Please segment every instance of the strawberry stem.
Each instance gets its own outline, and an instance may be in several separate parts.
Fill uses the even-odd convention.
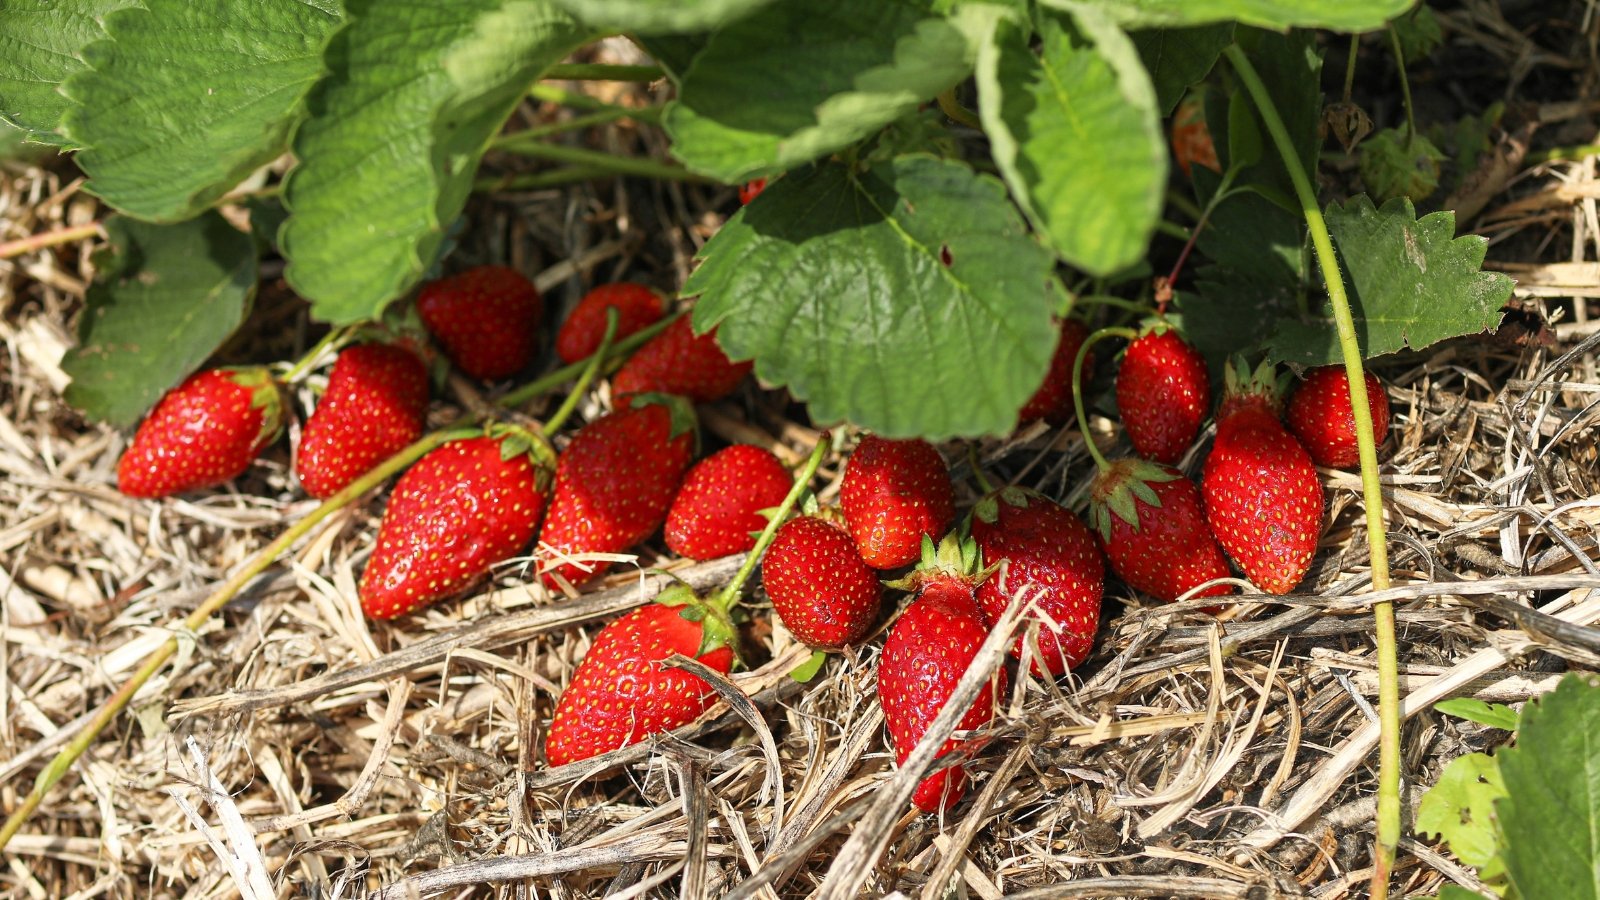
[[[994,492],[996,488],[981,467],[975,445],[969,444],[967,448],[967,452],[969,467],[982,492],[986,495]]]
[[[1137,339],[1138,335],[1133,329],[1113,326],[1102,328],[1089,336],[1081,346],[1074,360],[1071,382],[1075,414],[1086,449],[1096,464],[1099,471],[1104,472],[1110,470],[1110,464],[1098,449],[1090,433],[1085,405],[1080,388],[1083,366],[1089,350],[1096,342],[1109,337],[1122,337],[1131,341]]]
[[[497,401],[500,406],[507,408],[516,408],[568,381],[581,376],[587,366],[597,358],[609,361],[625,356],[638,348],[664,330],[684,312],[669,316],[619,341],[608,351],[600,349],[590,356],[550,372],[504,395]]]
[[[1361,350],[1333,244],[1308,176],[1301,166],[1295,147],[1264,83],[1240,47],[1234,43],[1223,52],[1251,96],[1286,166],[1306,220],[1320,269],[1324,277],[1339,338],[1348,381],[1358,447],[1373,592],[1388,589],[1390,581],[1374,433],[1367,397]],[[1401,829],[1400,782],[1401,743],[1401,718],[1394,607],[1391,601],[1373,604],[1379,679],[1379,778],[1377,802],[1375,863],[1369,895],[1376,900],[1386,900]]]
[[[317,361],[320,356],[330,347],[345,340],[353,330],[352,325],[332,329],[297,361],[280,379],[283,384],[292,384],[303,376]]]
[[[729,582],[708,605],[726,616],[737,601],[743,585],[754,571],[762,556],[775,537],[777,531],[808,486],[823,459],[832,447],[829,432],[823,432],[805,463],[797,474],[793,485],[784,499],[779,505],[740,568]]]
[[[615,336],[619,321],[619,310],[613,306],[606,309],[606,324],[602,339],[596,351],[584,361],[582,370],[574,387],[558,408],[545,423],[543,430],[547,435],[558,431],[575,410],[607,356]]]

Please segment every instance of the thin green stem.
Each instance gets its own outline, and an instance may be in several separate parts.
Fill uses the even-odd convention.
[[[650,82],[665,77],[665,71],[657,66],[604,64],[594,63],[567,63],[551,66],[542,77],[547,80],[598,81],[623,81]]]
[[[1241,168],[1235,160],[1222,176],[1216,190],[1207,201],[1186,242],[1167,277],[1168,286],[1175,284],[1198,239],[1208,224],[1210,217],[1221,203],[1230,196],[1230,189]]]
[[[1360,34],[1351,34],[1343,87],[1342,101],[1348,105],[1351,101],[1360,41]]]
[[[598,358],[609,362],[627,355],[660,333],[684,313],[678,313],[667,317],[615,343],[609,350],[599,350],[584,359],[552,371],[519,388],[509,392],[498,399],[499,405],[508,409],[517,408],[556,387],[581,376],[587,366]]]
[[[489,151],[506,151],[521,145],[552,136],[606,124],[624,118],[633,118],[643,121],[656,121],[659,117],[659,107],[646,107],[636,111],[621,107],[613,107],[583,115],[497,136],[490,144]]]
[[[743,585],[754,571],[766,549],[770,545],[778,530],[805,491],[831,446],[830,434],[824,431],[819,437],[815,447],[797,475],[790,490],[763,530],[738,571],[709,604],[724,615],[728,613],[736,603]]]
[[[672,180],[708,180],[682,167],[651,159],[621,156],[583,148],[545,142],[528,142],[501,147],[504,152],[567,163],[598,167],[612,174]]]
[[[539,83],[532,86],[527,93],[531,99],[577,109],[600,110],[624,108],[590,95],[567,90],[550,84]]]
[[[987,495],[995,491],[996,487],[983,470],[980,464],[975,444],[968,444],[967,449],[968,463],[973,477],[977,482],[982,492]]]
[[[974,113],[963,106],[956,97],[953,87],[937,95],[936,100],[942,112],[949,118],[958,123],[975,129],[982,130],[982,123]]]
[[[614,306],[606,309],[606,325],[602,339],[596,351],[585,361],[577,382],[562,403],[546,422],[543,428],[545,434],[554,434],[570,418],[610,352],[612,343],[615,337],[619,321],[619,310]]]
[[[1138,314],[1147,314],[1152,310],[1148,304],[1106,294],[1085,294],[1077,297],[1074,303],[1079,304],[1107,306],[1125,310]]]
[[[1591,156],[1600,155],[1600,143],[1558,147],[1553,147],[1527,154],[1524,159],[1524,163],[1531,164],[1543,163],[1561,160],[1578,160]]]
[[[1167,203],[1176,208],[1192,219],[1198,221],[1201,215],[1201,209],[1195,202],[1177,190],[1169,190],[1166,195]]]
[[[1367,397],[1361,351],[1332,242],[1307,173],[1300,166],[1295,148],[1263,82],[1237,43],[1226,49],[1225,55],[1251,95],[1288,170],[1309,228],[1318,263],[1328,290],[1348,380],[1358,445],[1373,591],[1387,590],[1390,580],[1374,432]],[[1374,603],[1379,680],[1380,739],[1375,864],[1369,895],[1377,900],[1387,899],[1390,878],[1401,833],[1400,781],[1401,718],[1394,608],[1391,601]]]
[[[496,193],[506,191],[527,191],[613,177],[615,173],[608,168],[593,166],[566,166],[527,175],[509,175],[476,179],[473,188],[476,193]]]
[[[1191,230],[1183,226],[1163,220],[1156,222],[1156,230],[1171,237],[1186,241],[1191,235]]]
[[[1099,341],[1111,337],[1122,337],[1131,341],[1137,338],[1138,334],[1132,329],[1120,327],[1104,327],[1090,335],[1081,346],[1074,360],[1071,381],[1075,415],[1087,450],[1101,473],[1110,470],[1110,464],[1099,450],[1090,432],[1086,409],[1080,388],[1084,363],[1092,346]]]
[[[1417,136],[1417,128],[1414,113],[1414,109],[1406,71],[1403,51],[1397,31],[1391,24],[1387,31],[1395,61],[1402,94],[1403,107],[1406,115],[1408,134],[1407,138],[1408,148]]]
[[[285,374],[281,380],[285,383],[292,383],[298,380],[330,346],[347,338],[353,329],[349,326],[332,329],[297,361]]]

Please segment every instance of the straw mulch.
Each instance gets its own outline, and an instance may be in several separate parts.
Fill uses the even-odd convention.
[[[1218,620],[1190,604],[1152,608],[1113,584],[1099,651],[1081,672],[1056,684],[1018,678],[980,756],[969,800],[945,818],[913,815],[889,796],[897,778],[873,692],[876,643],[834,658],[809,685],[787,677],[808,656],[752,598],[757,613],[726,703],[689,730],[589,763],[550,770],[540,754],[554,699],[605,620],[650,598],[663,566],[703,587],[726,580],[739,559],[685,566],[653,546],[601,588],[575,597],[548,596],[518,560],[491,587],[392,625],[363,619],[353,590],[384,503],[381,493],[334,516],[197,633],[179,633],[181,651],[76,765],[10,847],[0,878],[3,897],[774,897],[874,895],[1271,898],[1364,896],[1369,870],[1377,737],[1370,583],[1356,477],[1325,471],[1330,507],[1315,571],[1293,598],[1242,597]],[[1516,272],[1521,315],[1498,336],[1468,337],[1380,363],[1395,421],[1382,453],[1407,715],[1404,767],[1410,804],[1455,755],[1491,746],[1500,734],[1431,712],[1432,701],[1462,694],[1515,704],[1548,689],[1566,668],[1597,662],[1596,445],[1600,160],[1516,167],[1475,227],[1493,238],[1489,264]],[[216,583],[311,507],[291,479],[285,441],[229,488],[162,502],[131,501],[114,491],[114,466],[128,435],[85,421],[62,403],[62,358],[92,270],[85,241],[0,262],[0,806],[12,810],[47,763]],[[594,283],[628,277],[672,289],[734,201],[726,187],[617,181],[475,200],[459,261],[508,260],[541,278],[558,306]],[[102,213],[67,166],[8,165],[0,175],[0,242],[91,221]],[[1091,470],[1076,431],[1038,428],[973,447],[988,472],[1075,503]],[[710,439],[760,442],[797,461],[818,438],[798,407],[754,386],[703,413]],[[253,338],[224,349],[227,359],[290,359],[315,339],[301,306],[268,271]],[[1432,892],[1445,879],[1472,887],[1473,874],[1429,844],[1406,841],[1396,883],[1406,893]],[[625,153],[661,153],[653,134],[613,125],[586,138]],[[435,424],[482,399],[459,380],[434,405]],[[842,456],[822,467],[823,500],[836,492]],[[1108,419],[1095,420],[1108,451],[1119,440]],[[522,121],[543,121],[555,111],[529,105]]]

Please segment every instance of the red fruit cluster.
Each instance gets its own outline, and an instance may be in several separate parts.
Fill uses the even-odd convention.
[[[418,439],[423,432],[428,401],[428,372],[417,354],[393,344],[372,343],[351,347],[340,353],[330,374],[326,393],[304,426],[296,459],[296,472],[307,493],[316,498],[329,498],[378,464]]]
[[[424,324],[441,343],[452,362],[465,374],[481,380],[498,380],[523,371],[533,360],[543,308],[542,300],[534,284],[516,270],[505,266],[480,266],[425,285],[417,297],[417,310]]]
[[[1359,465],[1354,411],[1347,374],[1343,366],[1325,366],[1308,370],[1303,382],[1292,397],[1286,413],[1286,419],[1292,431],[1317,465],[1333,468],[1352,468]],[[1382,384],[1373,373],[1365,370],[1363,379],[1374,433],[1374,445],[1382,445],[1389,431],[1390,409]]]
[[[615,309],[619,315],[614,340],[621,340],[660,320],[666,312],[662,297],[642,284],[619,283],[598,286],[585,295],[564,321],[556,336],[555,349],[562,360],[569,364],[584,359],[596,352],[604,336],[608,310]]]
[[[715,329],[703,335],[694,334],[688,315],[675,321],[634,353],[612,379],[613,394],[621,401],[629,395],[649,393],[675,394],[699,402],[712,402],[728,396],[753,367],[751,362],[733,363],[715,342]]]
[[[832,517],[804,516],[783,523],[762,560],[762,580],[775,610],[789,631],[808,645],[824,649],[838,649],[860,641],[875,622],[881,605],[882,589],[875,572],[860,555],[852,538]]]
[[[940,537],[954,520],[954,492],[946,465],[936,449],[924,440],[890,440],[871,435],[863,439],[851,456],[841,488],[841,506],[848,528],[864,561],[876,569],[894,569],[918,559],[924,537]]]
[[[213,369],[194,374],[164,395],[140,426],[118,465],[118,488],[131,497],[157,498],[220,485],[241,475],[281,430],[282,408],[280,389],[263,369]]]
[[[666,518],[665,539],[668,548],[678,555],[697,560],[706,560],[750,550],[756,543],[755,533],[765,528],[768,520],[760,512],[778,507],[790,490],[791,475],[781,461],[768,450],[749,445],[733,445],[710,456],[691,467],[672,502]]]
[[[1206,362],[1200,353],[1169,327],[1159,325],[1144,332],[1129,345],[1118,372],[1116,395],[1122,423],[1138,455],[1161,463],[1174,464],[1196,439],[1201,424],[1210,412],[1211,394]]]

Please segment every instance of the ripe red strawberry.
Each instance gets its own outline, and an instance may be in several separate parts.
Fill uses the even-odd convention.
[[[656,601],[608,624],[598,635],[559,700],[546,740],[546,758],[551,766],[560,766],[637,743],[653,735],[689,724],[713,705],[717,695],[705,680],[683,669],[665,667],[660,663],[676,653],[694,657],[713,670],[727,674],[735,657],[725,641],[731,638],[705,626],[711,620],[689,621],[682,610]]]
[[[1230,574],[1225,557],[1206,524],[1199,488],[1178,469],[1138,459],[1122,459],[1099,474],[1090,489],[1090,524],[1097,532],[1114,571],[1127,585],[1168,603],[1198,585]],[[1195,596],[1217,596],[1230,592],[1226,585],[1216,585]]]
[[[527,434],[509,429],[503,433],[450,442],[426,454],[399,479],[383,517],[375,547],[359,586],[359,596],[366,615],[381,619],[401,616],[461,591],[488,574],[492,566],[513,556],[532,539],[547,498],[548,470],[533,459]]]
[[[768,178],[757,178],[740,186],[738,193],[742,205],[747,205],[767,188]]]
[[[427,329],[438,338],[451,360],[466,375],[485,381],[506,378],[524,369],[532,360],[543,309],[542,300],[535,285],[515,269],[503,266],[479,266],[423,286],[417,299],[417,309]]]
[[[1268,593],[1282,594],[1291,591],[1309,570],[1319,534],[1324,499],[1311,457],[1279,421],[1277,393],[1270,364],[1263,364],[1254,375],[1239,375],[1232,364],[1227,368],[1227,389],[1219,411],[1216,440],[1204,469],[1202,483],[1207,521],[1220,544],[1253,583]]]
[[[1066,319],[1061,321],[1058,341],[1045,379],[1019,413],[1019,421],[1024,423],[1042,419],[1057,427],[1069,421],[1074,417],[1073,389],[1070,382],[1076,356],[1089,334],[1087,326],[1078,319]],[[1088,372],[1093,366],[1093,353],[1085,358],[1084,371]]]
[[[988,625],[997,621],[1016,596],[1035,602],[1033,615],[1039,619],[1038,654],[1032,664],[1034,673],[1059,675],[1079,665],[1091,652],[1099,618],[1104,582],[1104,565],[1092,534],[1072,512],[1036,492],[1019,488],[1006,488],[983,499],[974,509],[970,531],[986,566],[1000,566],[978,587],[976,596]],[[1027,636],[1023,631],[1011,648],[1011,654],[1020,659]]]
[[[972,569],[978,552],[969,541],[964,549],[951,538],[946,538],[930,566],[913,574],[911,581],[918,586],[918,595],[896,621],[884,645],[879,665],[877,691],[898,763],[903,764],[948,701],[960,679],[976,655],[988,633],[975,600]],[[967,777],[963,767],[953,766],[937,772],[920,782],[912,801],[920,810],[931,812],[952,807],[965,792]],[[990,722],[1009,682],[1003,668],[997,668],[990,682],[990,689],[980,694],[958,723],[957,730],[977,729]],[[940,748],[939,757],[954,751],[970,754],[978,750],[975,742],[950,739]],[[937,560],[963,559],[956,567]]]
[[[882,589],[875,571],[862,559],[846,529],[831,517],[803,516],[789,520],[781,526],[762,560],[762,577],[766,591],[784,625],[807,645],[824,649],[837,649],[858,642],[875,623],[881,604]]]
[[[846,523],[863,559],[876,569],[891,569],[913,562],[919,557],[923,537],[943,534],[954,519],[953,487],[944,460],[930,443],[920,439],[890,440],[868,434],[850,457],[841,488],[841,504]]]
[[[671,398],[636,398],[634,404],[594,421],[579,430],[558,459],[553,500],[539,539],[556,554],[619,553],[642,542],[661,526],[694,455],[694,415],[682,401]],[[544,573],[545,583],[555,588],[557,575],[577,587],[596,577],[610,567],[605,561],[590,561],[591,572],[570,563],[560,563]]]
[[[1352,468],[1360,465],[1348,379],[1343,365],[1312,368],[1289,402],[1286,418],[1290,428],[1317,465],[1333,468]],[[1376,445],[1381,445],[1389,431],[1390,408],[1382,385],[1374,374],[1364,370],[1364,379]]]
[[[237,478],[279,433],[282,422],[281,391],[264,368],[232,369],[222,368],[195,373],[163,396],[140,426],[118,465],[118,488],[131,497],[156,498],[215,486]]]
[[[562,324],[556,336],[555,349],[564,362],[571,363],[589,357],[598,349],[604,334],[608,309],[615,308],[618,312],[618,323],[614,340],[620,340],[660,320],[665,312],[664,302],[658,294],[643,285],[630,282],[597,286],[583,297]]]
[[[690,469],[671,504],[664,529],[666,545],[674,552],[690,559],[707,560],[750,550],[757,541],[753,533],[765,528],[768,520],[759,512],[779,506],[791,488],[791,472],[770,451],[750,445],[732,445],[700,461]]]
[[[1191,177],[1192,165],[1198,164],[1220,173],[1221,168],[1205,118],[1203,95],[1196,93],[1185,98],[1175,111],[1171,132],[1171,143],[1175,158],[1185,177]]]
[[[330,374],[327,391],[304,426],[296,459],[296,473],[309,495],[321,499],[333,495],[384,460],[418,439],[424,430],[429,388],[427,368],[414,352],[392,344],[372,343],[350,347],[340,353]]]
[[[1122,422],[1138,456],[1169,464],[1176,462],[1194,441],[1202,422],[1210,410],[1211,394],[1206,362],[1200,353],[1168,326],[1159,324],[1143,333],[1129,345],[1118,372],[1116,394]]]
[[[729,396],[752,367],[752,362],[731,362],[714,340],[715,329],[700,337],[694,334],[687,315],[674,322],[634,353],[612,379],[613,394],[618,397],[644,393],[676,394],[697,402],[710,402]]]

